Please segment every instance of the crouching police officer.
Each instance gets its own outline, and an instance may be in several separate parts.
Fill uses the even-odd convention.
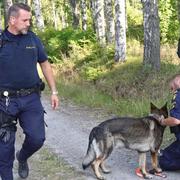
[[[174,133],[176,137],[176,141],[175,141],[163,150],[159,158],[159,163],[162,170],[180,170],[180,74],[178,74],[174,76],[170,82],[170,87],[173,92],[174,92],[174,96],[172,100],[172,107],[170,111],[170,117],[167,118],[161,121],[161,124],[164,125],[171,126],[170,128],[172,133]]]
[[[8,15],[8,27],[0,34],[0,176],[2,180],[13,180],[13,175],[12,171],[15,151],[14,145],[15,141],[16,124],[18,119],[20,125],[22,128],[25,135],[25,139],[21,149],[15,154],[19,164],[18,173],[21,178],[27,178],[29,171],[27,159],[34,153],[41,148],[45,139],[44,112],[40,99],[40,92],[42,89],[41,81],[38,75],[36,63],[39,63],[46,80],[51,90],[51,103],[53,110],[59,106],[57,92],[51,66],[47,60],[47,56],[39,39],[33,32],[29,31],[31,16],[30,7],[21,3],[17,3],[10,7]]]

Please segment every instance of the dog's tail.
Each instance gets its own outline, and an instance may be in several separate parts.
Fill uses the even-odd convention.
[[[94,127],[96,128],[93,128],[89,136],[89,143],[86,155],[84,158],[82,165],[83,169],[85,169],[91,165],[91,164],[96,158],[97,157],[99,156],[100,152],[97,140],[98,140],[97,137],[97,136],[100,132],[100,128],[98,127]]]

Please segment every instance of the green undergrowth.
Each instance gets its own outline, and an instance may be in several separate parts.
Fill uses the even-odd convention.
[[[114,44],[102,47],[98,44],[95,36],[92,31],[82,32],[81,30],[65,29],[61,31],[48,30],[41,34],[40,34],[48,52],[50,61],[53,65],[56,76],[56,80],[58,85],[58,89],[60,96],[68,99],[79,105],[84,105],[93,108],[100,108],[106,112],[122,116],[133,116],[138,117],[146,115],[150,112],[150,102],[154,103],[156,106],[161,107],[168,101],[168,107],[170,108],[171,95],[169,90],[168,83],[172,76],[180,72],[179,60],[176,53],[177,44],[173,45],[161,45],[161,69],[158,71],[153,70],[150,66],[143,66],[143,46],[141,42],[136,39],[134,39],[130,36],[127,37],[127,54],[126,61],[115,63],[114,60]]]
[[[73,79],[66,79],[61,73],[57,77],[58,87],[60,95],[73,101],[78,104],[83,104],[92,107],[100,107],[111,113],[119,115],[137,116],[141,116],[149,113],[149,106],[150,102],[152,102],[159,107],[164,105],[166,102],[170,103],[171,95],[169,90],[168,83],[169,79],[180,70],[179,66],[175,65],[165,62],[162,63],[160,72],[156,72],[152,70],[148,67],[143,67],[141,62],[136,59],[130,61],[122,64],[115,65],[115,67],[108,72],[100,76],[94,81],[89,81],[79,76]]]

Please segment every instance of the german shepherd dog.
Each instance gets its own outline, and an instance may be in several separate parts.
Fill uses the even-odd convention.
[[[157,157],[158,151],[162,142],[164,130],[165,130],[165,126],[161,126],[157,118],[164,118],[168,117],[167,102],[163,107],[159,109],[151,103],[151,114],[148,116],[139,118],[127,117],[120,117],[107,120],[101,123],[97,126],[92,129],[89,136],[89,143],[86,156],[84,158],[82,165],[83,169],[85,169],[91,165],[94,172],[97,178],[101,180],[106,179],[100,174],[99,167],[105,173],[111,173],[105,166],[104,162],[109,156],[113,150],[114,146],[118,144],[118,147],[124,147],[130,149],[136,150],[139,154],[139,166],[142,177],[148,179],[153,177],[146,171],[146,152],[151,151],[151,159],[153,170],[158,173],[163,172],[158,166],[158,159]]]

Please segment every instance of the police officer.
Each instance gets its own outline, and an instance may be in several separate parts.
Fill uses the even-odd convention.
[[[172,107],[170,111],[170,117],[167,118],[161,121],[161,124],[164,125],[171,126],[170,128],[172,133],[174,133],[176,137],[176,141],[175,141],[163,150],[162,149],[162,154],[160,155],[159,160],[160,167],[164,170],[180,170],[180,74],[177,74],[170,82],[170,87],[173,92],[174,92],[174,96],[172,100]]]
[[[37,63],[39,63],[45,78],[51,90],[51,104],[53,109],[58,108],[58,93],[55,84],[55,82],[50,64],[47,60],[47,56],[40,40],[33,32],[29,31],[31,16],[30,7],[21,3],[13,4],[9,9],[8,18],[8,27],[4,30],[0,36],[1,41],[0,42],[0,177],[4,180],[13,180],[13,175],[12,171],[15,151],[14,145],[15,139],[16,124],[17,120],[22,128],[25,135],[25,139],[21,149],[15,154],[19,165],[18,172],[20,177],[24,178],[28,177],[29,169],[27,159],[31,156],[38,150],[41,148],[45,139],[44,112],[40,99],[40,92],[42,89],[42,84],[37,71]]]

